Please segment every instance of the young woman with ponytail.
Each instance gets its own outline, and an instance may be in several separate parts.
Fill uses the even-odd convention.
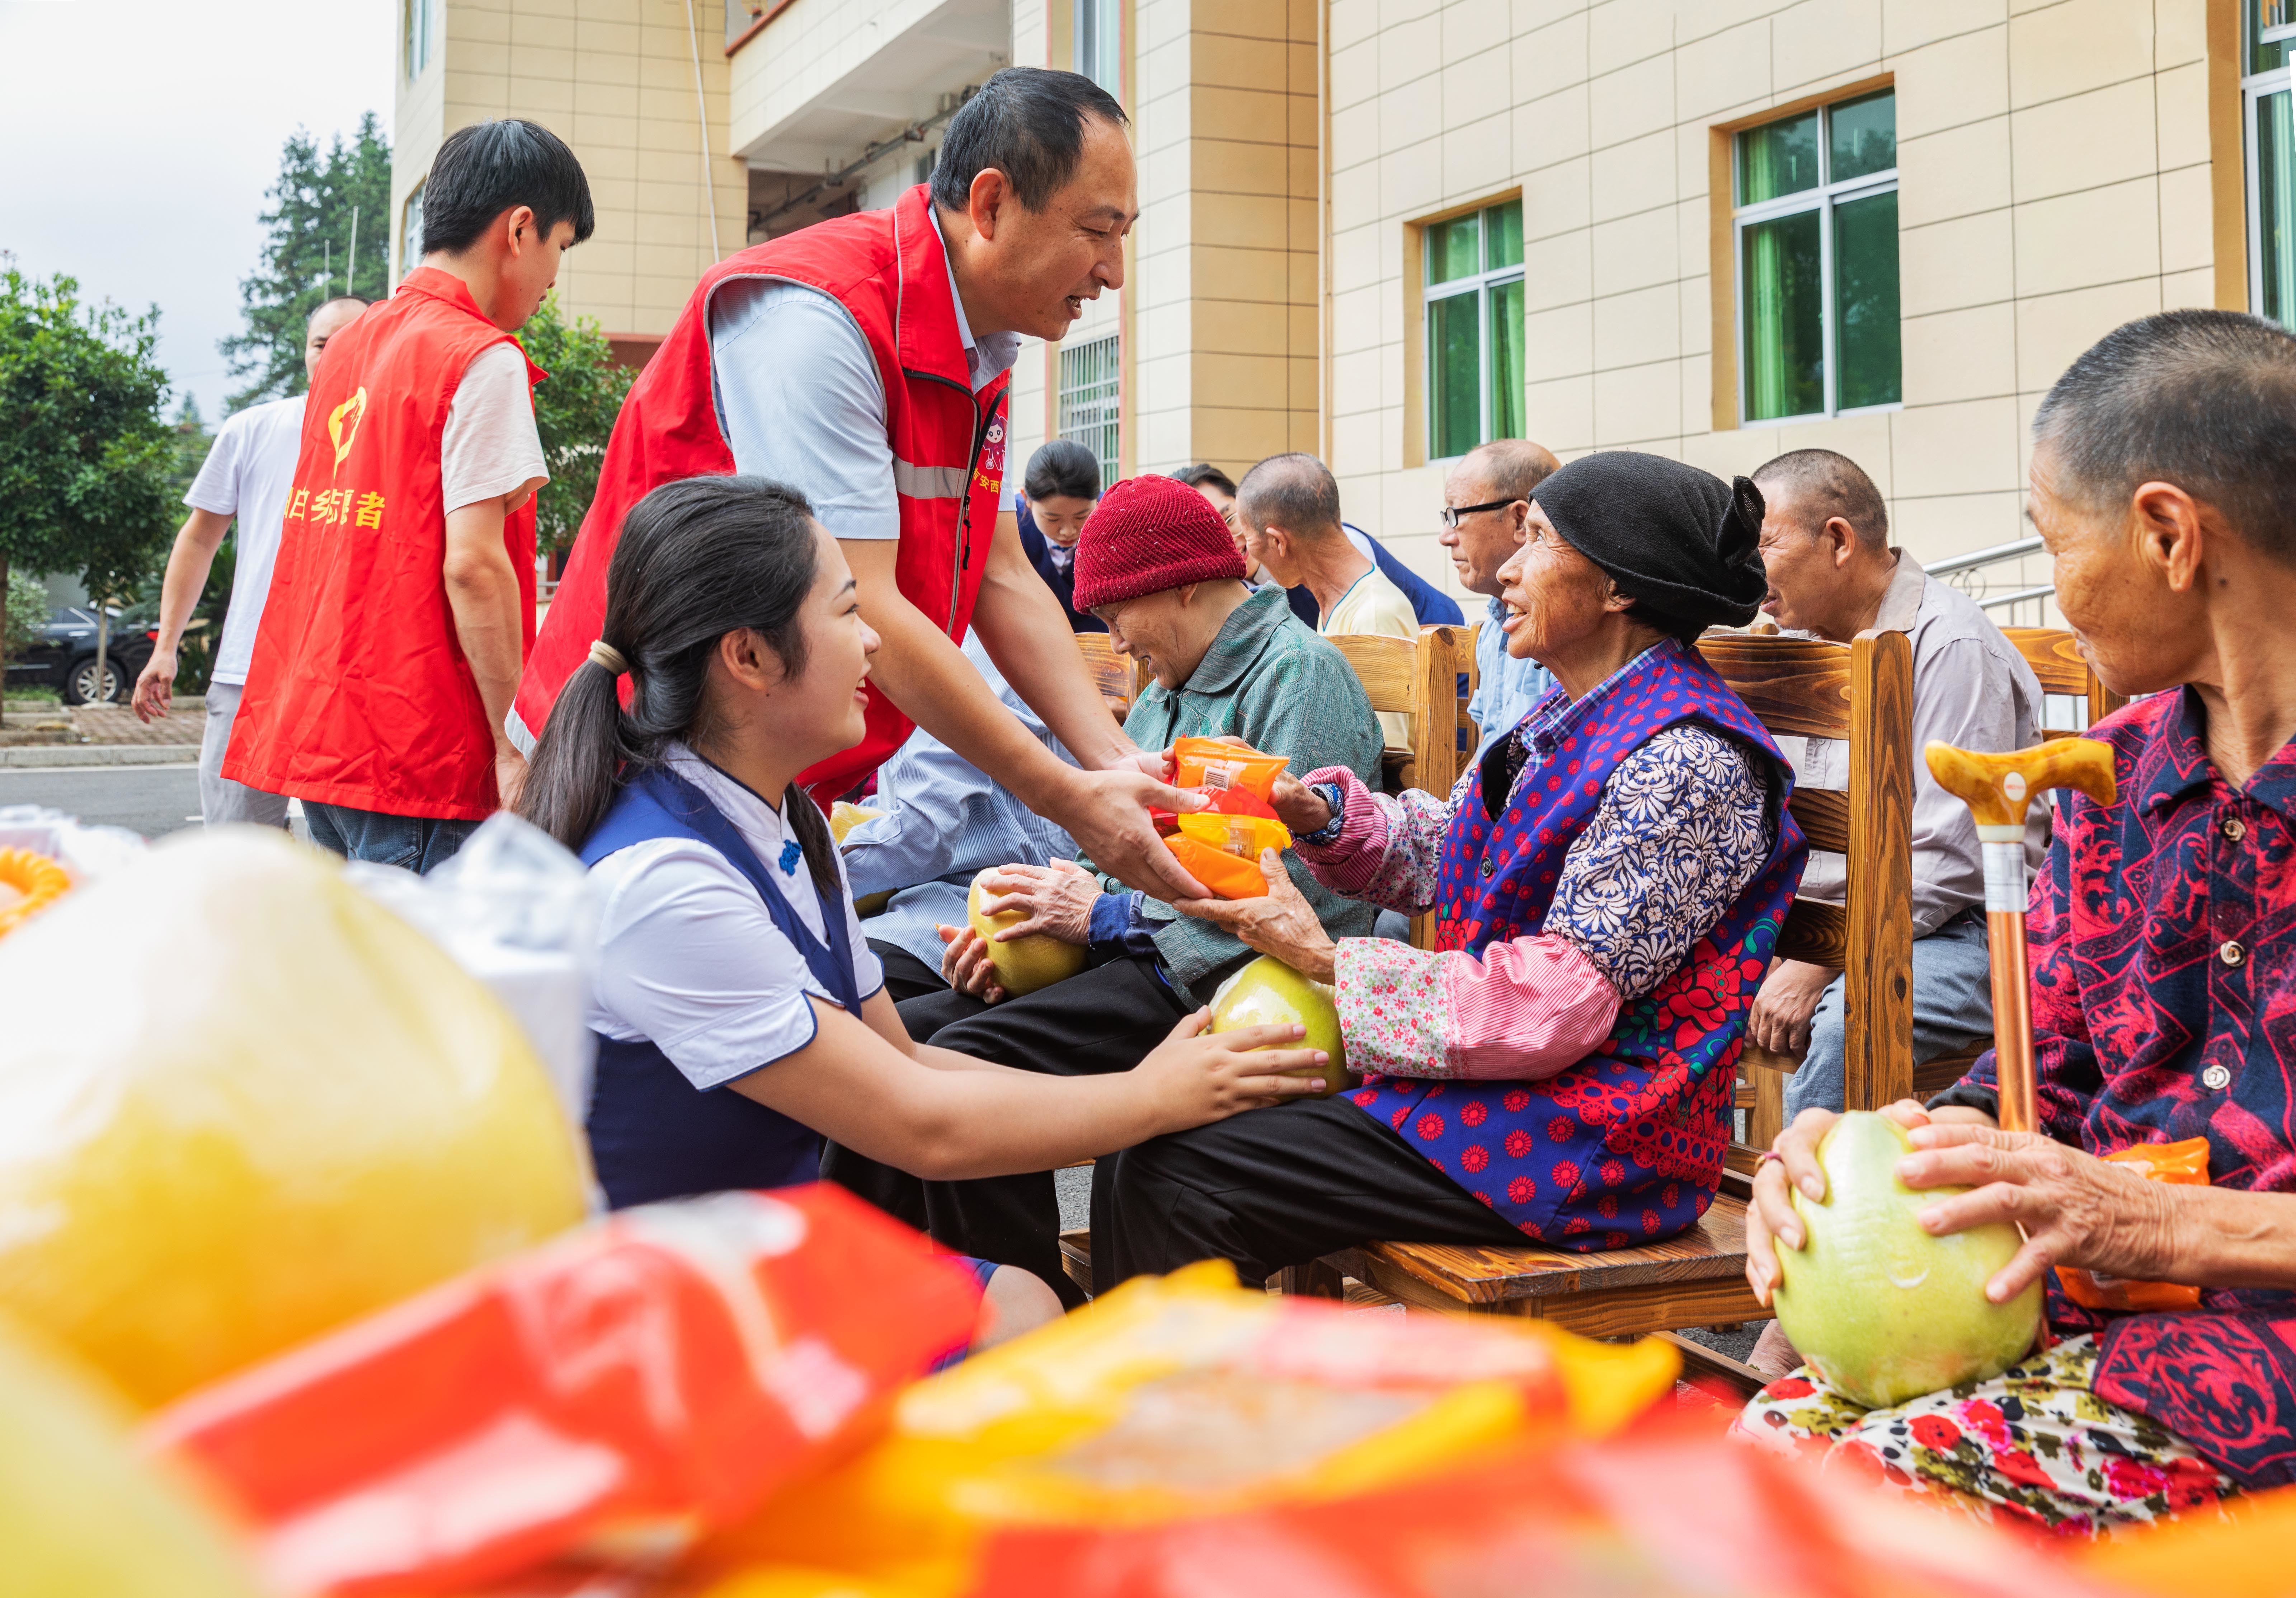
[[[1277,1073],[1327,1062],[1291,1026],[1206,1034],[1207,1011],[1189,1017],[1132,1072],[1057,1078],[917,1044],[907,1036],[863,935],[824,818],[795,775],[862,739],[869,659],[876,647],[842,554],[796,490],[759,478],[702,477],[659,487],[629,512],[609,570],[603,635],[561,693],[536,750],[518,810],[582,857],[601,890],[601,969],[589,1021],[600,1045],[588,1127],[599,1179],[615,1207],[732,1188],[767,1187],[815,1179],[822,1136],[923,1178],[947,1179],[1046,1170],[1297,1095],[1319,1084]],[[1056,1309],[1049,1287],[1007,1266],[988,1290],[1025,1318]]]

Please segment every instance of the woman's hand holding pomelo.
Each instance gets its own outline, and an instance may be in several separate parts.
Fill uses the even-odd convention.
[[[1916,1151],[1899,1161],[1898,1176],[1911,1189],[1958,1186],[1971,1190],[1927,1205],[1918,1217],[1925,1229],[1939,1237],[1997,1222],[2021,1225],[2027,1240],[2016,1256],[1988,1282],[1987,1297],[2005,1303],[2060,1264],[2136,1281],[2177,1281],[2186,1251],[2177,1241],[2178,1188],[2145,1180],[2137,1166],[2107,1162],[2037,1133],[2011,1133],[1975,1124],[1934,1124],[1911,1133]]]
[[[1070,861],[1058,860],[1045,867],[1020,864],[1007,865],[977,879],[983,896],[980,911],[987,918],[1019,911],[1026,918],[999,929],[993,936],[999,943],[1040,934],[1081,948],[1088,943],[1092,909],[1102,892],[1096,880]]]
[[[1134,1075],[1152,1094],[1173,1131],[1210,1124],[1242,1110],[1276,1103],[1321,1089],[1321,1076],[1286,1076],[1280,1073],[1307,1069],[1329,1063],[1324,1051],[1297,1045],[1306,1034],[1303,1026],[1275,1025],[1242,1027],[1217,1034],[1208,1033],[1212,1013],[1207,1007],[1183,1017],[1163,1042],[1135,1067]]]
[[[1812,1108],[1804,1111],[1775,1140],[1774,1151],[1781,1157],[1764,1162],[1754,1178],[1747,1223],[1748,1279],[1759,1303],[1767,1307],[1781,1274],[1775,1250],[1777,1245],[1798,1250],[1807,1239],[1803,1223],[1793,1205],[1792,1189],[1797,1188],[1812,1202],[1824,1202],[1827,1186],[1817,1152],[1826,1133],[1840,1117],[1837,1112]],[[1931,1118],[1922,1105],[1908,1098],[1887,1107],[1882,1112],[1910,1130],[1930,1125]]]
[[[1007,996],[996,982],[987,941],[971,927],[959,927],[943,924],[936,928],[945,945],[940,975],[955,989],[994,1005]]]

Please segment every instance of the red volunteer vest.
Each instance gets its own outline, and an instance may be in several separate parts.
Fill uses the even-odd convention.
[[[712,386],[708,307],[719,286],[734,279],[777,278],[800,284],[833,296],[855,319],[874,354],[883,386],[900,521],[895,579],[900,593],[957,641],[969,626],[994,532],[1004,471],[1005,374],[975,395],[971,387],[943,245],[929,212],[928,189],[917,185],[889,210],[837,218],[739,252],[709,269],[625,400],[606,450],[595,494],[522,678],[514,718],[537,736],[560,690],[599,635],[605,607],[605,579],[624,516],[647,492],[666,482],[736,470],[731,449],[719,427]],[[862,744],[804,772],[800,779],[825,803],[852,788],[906,738],[914,725],[872,683],[868,687],[867,730]]]
[[[282,540],[223,772],[262,791],[398,816],[480,820],[497,809],[492,729],[457,636],[442,576],[446,534],[441,449],[449,409],[464,370],[481,351],[513,338],[488,321],[460,279],[425,267],[411,272],[389,301],[372,307],[331,340],[313,382]],[[504,541],[521,583],[526,647],[533,644],[535,509],[532,500],[505,520]],[[529,383],[545,375],[529,363]]]

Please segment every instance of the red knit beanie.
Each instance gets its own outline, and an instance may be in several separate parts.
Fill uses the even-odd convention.
[[[1114,483],[1103,496],[1083,526],[1076,549],[1072,603],[1078,612],[1205,581],[1245,579],[1247,568],[1223,519],[1195,490],[1166,475],[1144,474]]]

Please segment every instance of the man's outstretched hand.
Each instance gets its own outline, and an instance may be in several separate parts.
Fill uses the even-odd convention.
[[[1155,830],[1148,812],[1152,807],[1178,813],[1203,809],[1204,800],[1151,777],[1136,766],[1128,765],[1104,770],[1078,771],[1062,803],[1046,813],[1071,835],[1082,851],[1098,869],[1128,885],[1166,902],[1209,897],[1208,891],[1183,868]]]

